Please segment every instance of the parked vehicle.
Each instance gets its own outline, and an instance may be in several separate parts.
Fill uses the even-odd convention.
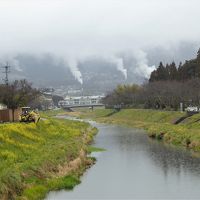
[[[199,111],[198,107],[194,106],[190,106],[188,107],[184,110],[191,112],[198,112]]]
[[[20,116],[20,122],[32,122],[36,123],[39,122],[40,118],[39,112],[38,114],[37,112],[33,110],[32,111],[30,107],[22,107],[22,112]]]

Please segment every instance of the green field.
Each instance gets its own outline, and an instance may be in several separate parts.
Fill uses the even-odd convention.
[[[73,114],[82,118],[90,118],[100,122],[117,124],[124,125],[131,127],[142,128],[146,130],[150,137],[161,139],[168,143],[172,144],[186,147],[195,151],[200,151],[200,114],[196,114],[186,119],[178,125],[173,124],[176,120],[187,114],[175,111],[163,111],[143,109],[125,109],[118,112],[113,111],[115,110],[107,109],[96,109],[93,111],[86,109],[80,109]]]
[[[43,199],[48,192],[52,190],[65,189],[71,189],[80,182],[79,178],[83,171],[93,163],[93,159],[85,157],[88,148],[88,144],[92,141],[93,137],[97,130],[86,123],[76,121],[62,120],[48,118],[40,121],[38,124],[30,123],[16,123],[0,124],[0,199],[17,199],[30,200]],[[45,116],[50,116],[47,112]]]

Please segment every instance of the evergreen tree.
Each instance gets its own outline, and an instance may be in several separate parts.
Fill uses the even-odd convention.
[[[172,62],[170,65],[168,64],[167,63],[166,68],[161,61],[157,69],[152,72],[150,77],[149,82],[162,81],[171,80],[175,80],[184,81],[195,78],[200,78],[200,48],[197,53],[197,57],[194,59],[188,61],[186,60],[184,64],[180,63],[178,69],[177,68],[175,62]]]
[[[197,53],[197,60],[199,60],[200,62],[200,47]]]
[[[171,79],[170,78],[170,66],[167,62],[166,66],[167,76],[167,80]]]
[[[167,80],[168,75],[167,71],[162,62],[160,62],[160,64],[157,70],[157,81],[162,80]]]
[[[151,73],[150,77],[149,82],[153,82],[157,80],[157,70],[155,70],[152,72]]]
[[[172,62],[169,67],[169,80],[174,80],[178,79],[178,73],[177,68],[175,62]]]

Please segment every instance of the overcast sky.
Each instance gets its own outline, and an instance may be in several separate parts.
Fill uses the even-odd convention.
[[[72,52],[76,54],[84,50],[86,54],[101,51],[111,51],[127,49],[135,47],[140,47],[148,45],[155,45],[159,44],[167,45],[184,40],[194,41],[200,39],[200,27],[198,23],[200,16],[199,7],[200,9],[200,0],[32,0],[0,0],[0,46],[1,52],[12,51],[52,51],[68,53]]]
[[[199,24],[200,14],[199,10],[200,4],[200,0],[0,0],[0,54],[21,53],[25,52],[36,53],[50,52],[59,55],[72,58],[82,59],[88,56],[97,55],[108,57],[112,57],[117,53],[124,51],[136,51],[148,46],[155,46],[159,45],[168,48],[182,41],[200,42],[200,28]]]

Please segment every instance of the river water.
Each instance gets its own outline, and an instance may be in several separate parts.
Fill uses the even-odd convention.
[[[110,125],[100,124],[92,122],[92,125],[98,128],[99,132],[95,139],[95,146],[107,149],[103,152],[94,153],[94,156],[97,157],[97,162],[83,175],[81,184],[77,186],[71,191],[66,191],[50,192],[46,199],[51,200],[78,199],[179,199],[200,199],[200,158],[193,157],[188,151],[170,146],[148,138],[144,131],[136,129],[117,126],[118,125]]]

